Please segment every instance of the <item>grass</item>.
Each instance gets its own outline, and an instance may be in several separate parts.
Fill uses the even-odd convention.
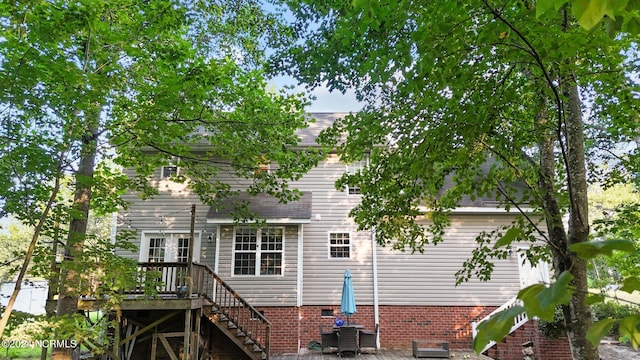
[[[24,348],[12,347],[10,348],[0,348],[0,360],[11,359],[32,360],[40,359],[42,348],[38,347],[31,348],[31,347]]]

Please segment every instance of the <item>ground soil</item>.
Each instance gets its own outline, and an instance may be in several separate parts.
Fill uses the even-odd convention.
[[[611,340],[603,340],[600,345],[598,349],[601,360],[640,360],[640,352],[634,349],[630,345],[624,344],[620,344],[619,342]]]

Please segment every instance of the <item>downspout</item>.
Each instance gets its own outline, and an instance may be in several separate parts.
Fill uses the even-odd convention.
[[[374,319],[374,326],[379,323],[379,300],[378,291],[379,293],[378,284],[378,271],[377,260],[377,243],[375,233],[375,227],[373,227],[371,231],[372,231],[371,240],[372,238],[372,265],[373,287]],[[378,331],[376,335],[376,342],[378,349],[380,346],[380,336]]]
[[[302,302],[303,292],[303,254],[304,224],[300,224],[299,226],[297,256],[297,272],[296,285],[297,289],[296,300],[296,305],[298,309],[298,334],[297,338],[298,342],[298,351],[302,350],[301,349],[301,330],[302,314],[301,309],[303,301]]]
[[[215,249],[214,266],[213,271],[214,269],[214,273],[218,274],[219,272],[219,256],[220,252],[221,234],[221,230],[222,224],[218,224],[216,227],[216,238]]]
[[[219,274],[219,265],[221,236],[221,232],[222,224],[217,224],[216,226],[215,249],[214,264],[213,268],[215,275]],[[214,300],[217,299],[217,287],[219,286],[214,286],[213,289],[213,293],[212,295]]]
[[[296,306],[301,308],[302,304],[302,300],[303,272],[303,251],[304,225],[300,223],[299,235],[298,233],[297,264],[297,274],[296,285],[297,289]]]
[[[112,215],[112,220],[110,238],[111,244],[114,245],[116,244],[116,239],[118,227],[118,212],[114,212]]]

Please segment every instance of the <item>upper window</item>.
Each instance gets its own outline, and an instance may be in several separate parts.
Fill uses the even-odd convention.
[[[360,172],[365,169],[368,165],[369,161],[369,157],[365,154],[364,158],[362,160],[351,163],[346,166],[346,172],[350,175],[354,175]],[[362,193],[359,185],[355,184],[348,184],[346,191],[348,195],[359,195]]]
[[[284,228],[280,227],[253,228],[245,227],[237,227],[235,230],[234,243],[234,256],[233,275],[282,275],[283,268],[284,238]]]
[[[334,232],[329,233],[329,254],[330,258],[350,258],[351,241],[350,240],[350,233]]]
[[[256,163],[256,167],[254,171],[254,176],[259,176],[263,174],[270,174],[271,171],[270,166],[270,161],[264,156],[260,156],[259,158],[258,156]]]
[[[173,165],[169,166],[163,166],[161,170],[161,178],[169,178],[169,177],[178,175],[178,167]]]

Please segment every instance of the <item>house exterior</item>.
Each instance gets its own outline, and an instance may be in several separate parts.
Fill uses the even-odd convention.
[[[372,330],[379,323],[379,348],[410,348],[412,339],[443,339],[449,341],[451,348],[471,348],[473,325],[497,308],[512,301],[522,287],[548,276],[548,268],[529,268],[520,261],[517,249],[507,258],[497,262],[490,282],[471,281],[455,287],[455,273],[470,256],[478,233],[511,223],[514,215],[496,207],[495,202],[478,200],[467,202],[451,214],[451,224],[442,243],[428,248],[421,254],[397,251],[377,244],[372,232],[359,230],[347,213],[360,201],[359,188],[336,189],[334,183],[344,172],[367,164],[343,164],[334,153],[292,185],[303,192],[301,199],[284,205],[265,195],[233,198],[228,201],[249,201],[249,208],[267,221],[260,227],[235,224],[229,209],[213,209],[206,206],[184,185],[171,182],[167,177],[179,168],[158,169],[153,180],[160,194],[149,200],[139,200],[134,193],[124,198],[132,204],[121,216],[120,226],[137,230],[138,253],[120,253],[142,263],[165,262],[186,262],[188,258],[188,240],[193,229],[193,261],[206,266],[270,321],[270,354],[304,352],[311,341],[319,339],[319,325],[331,325],[339,312],[344,270],[351,271],[358,312],[350,320]],[[343,114],[320,113],[312,115],[317,121],[300,133],[301,146],[314,146],[317,133]],[[501,359],[522,359],[521,343],[509,345],[497,344],[488,354],[501,352]],[[518,340],[532,341],[537,328],[530,321],[519,330]],[[542,355],[547,347],[557,349],[559,344],[537,339],[537,352]],[[241,188],[247,184],[241,180],[229,178],[230,182]],[[222,343],[215,346],[219,352],[231,351]],[[562,359],[562,354],[554,354],[553,359]],[[195,214],[190,213],[195,203]]]

